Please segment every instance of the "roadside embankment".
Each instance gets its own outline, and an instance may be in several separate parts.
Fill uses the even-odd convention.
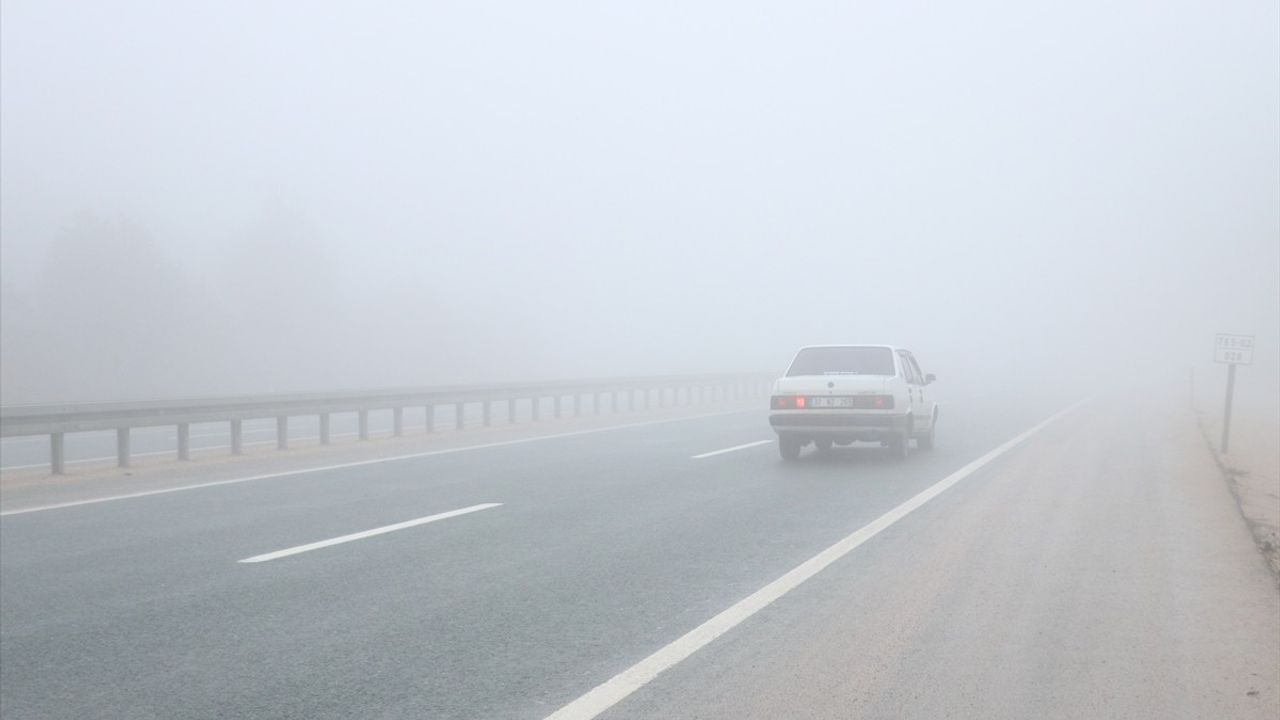
[[[1228,452],[1221,452],[1222,430],[1222,407],[1207,411],[1202,407],[1198,416],[1202,432],[1240,507],[1241,512],[1253,532],[1256,541],[1276,575],[1280,579],[1280,393],[1267,382],[1267,387],[1260,392],[1255,389],[1237,390],[1232,415]]]

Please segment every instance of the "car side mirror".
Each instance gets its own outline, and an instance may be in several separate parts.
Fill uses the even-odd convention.
[[[932,373],[928,373],[925,377],[925,384],[931,384],[936,381],[936,376]]]

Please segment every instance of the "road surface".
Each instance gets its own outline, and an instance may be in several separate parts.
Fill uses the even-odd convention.
[[[544,435],[489,443],[454,433],[444,451],[232,482],[236,463],[216,465],[216,484],[201,487],[202,462],[179,469],[189,489],[78,504],[111,496],[122,478],[3,494],[0,521],[0,710],[5,718],[511,718],[1050,717],[1275,718],[1280,711],[1280,594],[1187,414],[1151,403],[1138,425],[1096,402],[1077,405],[979,397],[943,406],[938,448],[897,462],[877,447],[861,446],[786,464],[779,460],[762,410],[654,419],[557,435],[554,424],[508,432]]]

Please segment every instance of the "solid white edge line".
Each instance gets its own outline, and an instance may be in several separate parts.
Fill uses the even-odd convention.
[[[1053,415],[963,467],[792,569],[782,576],[605,682],[548,716],[545,720],[590,720],[646,685],[661,673],[679,663],[806,581],[865,542],[957,483],[1018,445],[1045,427],[1081,405],[1081,401]]]
[[[746,449],[774,442],[773,440],[761,440],[727,448],[692,456],[691,459],[695,460],[707,458],[744,449]]]
[[[241,563],[259,563],[306,552],[392,532],[433,522],[501,506],[503,503],[483,503],[381,527],[306,544],[255,556],[237,561]]]
[[[132,493],[11,510],[0,512],[1,517],[46,511],[199,489],[341,469],[441,455],[522,444],[539,441],[607,432],[617,430],[724,416],[756,411],[756,407],[738,410],[631,423],[553,434],[443,449],[344,463],[264,474]]]

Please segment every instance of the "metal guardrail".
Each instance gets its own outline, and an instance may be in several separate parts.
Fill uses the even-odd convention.
[[[479,385],[307,394],[105,403],[13,405],[0,407],[0,437],[50,435],[50,466],[53,474],[65,474],[65,433],[116,429],[118,467],[130,466],[130,429],[139,427],[177,426],[177,459],[190,460],[190,427],[191,423],[230,422],[231,454],[243,453],[243,420],[277,418],[277,449],[288,448],[288,418],[296,416],[319,416],[321,445],[331,443],[330,416],[335,413],[357,412],[360,440],[368,440],[368,412],[379,410],[393,410],[393,435],[403,435],[403,410],[407,407],[426,407],[427,432],[434,431],[435,407],[454,405],[458,428],[462,428],[465,407],[478,403],[482,408],[482,424],[491,425],[493,403],[508,402],[507,421],[515,422],[517,401],[531,400],[532,420],[539,421],[541,400],[553,399],[553,417],[560,417],[564,398],[572,398],[574,415],[582,414],[584,397],[591,397],[593,413],[602,412],[601,397],[609,395],[612,412],[622,411],[621,396],[627,394],[627,409],[649,408],[652,401],[662,408],[670,397],[672,404],[691,404],[766,395],[774,376],[761,373],[737,373],[623,378],[515,384]]]

